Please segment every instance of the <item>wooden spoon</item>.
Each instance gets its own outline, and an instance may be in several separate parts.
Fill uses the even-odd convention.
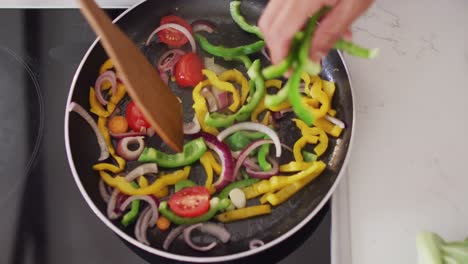
[[[151,126],[166,143],[174,150],[178,152],[182,151],[183,141],[183,115],[182,106],[178,99],[161,79],[156,71],[146,58],[137,47],[110,19],[99,7],[94,0],[80,0],[81,7],[81,11],[88,22],[98,36],[105,50],[112,60],[122,79],[127,89],[128,94],[140,109]]]

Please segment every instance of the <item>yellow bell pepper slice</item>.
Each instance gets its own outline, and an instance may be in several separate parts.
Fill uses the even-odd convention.
[[[328,96],[322,89],[322,80],[317,76],[313,76],[311,79],[312,86],[310,90],[310,96],[315,99],[319,101],[320,105],[320,108],[312,107],[311,108],[312,114],[314,115],[315,119],[318,119],[324,117],[330,109],[330,104],[331,104],[330,100]]]
[[[116,93],[112,95],[110,99],[109,98],[109,102],[107,105],[107,111],[110,113],[112,113],[115,109],[119,102],[124,98],[126,94],[126,90],[125,86],[121,83],[117,83],[117,86]]]
[[[321,156],[326,150],[328,147],[328,137],[325,132],[321,128],[315,127],[308,127],[306,123],[299,119],[293,119],[297,126],[301,131],[301,132],[304,137],[311,136],[319,136],[319,143],[314,149],[315,154],[316,152],[317,157]],[[293,152],[295,157],[296,161],[301,162],[303,161],[301,150],[305,145],[302,138],[295,143]],[[307,143],[314,144],[316,143],[308,142]]]
[[[105,72],[114,68],[114,65],[111,59],[110,58],[106,60],[101,66],[99,70],[99,74],[101,74]]]
[[[205,69],[201,71],[208,79],[211,83],[213,87],[223,91],[226,91],[232,93],[232,95],[233,103],[228,107],[230,111],[235,112],[237,111],[240,106],[240,98],[238,90],[230,83],[228,82],[222,81],[217,77],[215,73],[209,70]]]
[[[310,76],[307,72],[303,72],[301,75],[302,82],[303,80],[304,82],[304,90],[307,95],[310,95],[310,86],[311,80]]]
[[[275,192],[268,192],[264,194],[259,200],[261,204],[265,204],[268,203],[267,197]]]
[[[210,163],[210,164],[214,171],[217,175],[220,175],[222,170],[221,166],[216,159],[214,155],[211,151],[206,151],[204,154],[206,158]]]
[[[215,190],[212,185],[213,181],[213,168],[211,165],[211,161],[208,153],[211,153],[209,152],[205,152],[200,159],[200,161],[206,172],[207,177],[205,183],[205,187],[209,190],[211,194],[215,192]]]
[[[198,120],[203,131],[207,132],[211,134],[215,135],[219,134],[219,132],[216,128],[208,126],[205,122],[205,118],[208,113],[208,109],[206,104],[206,100],[200,93],[202,89],[203,88],[207,86],[211,85],[211,82],[208,80],[206,80],[201,82],[194,88],[192,92],[192,96],[194,101],[193,109],[195,110],[195,114]]]
[[[149,184],[146,178],[147,177],[141,176],[138,179],[138,184],[140,188],[144,188],[148,186]]]
[[[104,108],[99,102],[96,97],[94,88],[92,87],[90,87],[89,97],[90,111],[100,117],[107,117],[111,114],[104,109]]]
[[[258,206],[253,206],[234,210],[230,211],[220,214],[215,217],[218,221],[225,223],[240,220],[246,219],[262,215],[269,214],[271,213],[271,206],[269,205],[256,205]]]
[[[263,118],[261,123],[267,126],[268,126],[270,122],[271,112],[269,111],[267,112],[266,112]]]
[[[311,162],[302,162],[292,161],[287,164],[281,165],[279,169],[281,173],[282,172],[296,172],[305,170],[310,167],[313,163]]]
[[[290,176],[274,176],[267,180],[263,180],[254,184],[249,186],[242,189],[247,199],[251,199],[269,192],[273,192],[278,190],[294,182],[302,179],[306,177],[322,166],[327,166],[321,161],[317,161],[312,163],[309,167],[302,171]]]
[[[274,194],[270,194],[266,195],[264,199],[266,199],[271,205],[276,206],[282,203],[288,199],[293,195],[303,188],[303,187],[307,185],[323,172],[326,167],[325,163],[317,163],[318,165],[317,169],[312,172],[308,175],[302,179],[294,182],[284,187]]]
[[[123,177],[119,176],[113,177],[104,171],[99,172],[101,177],[106,184],[112,187],[116,188],[121,192],[128,195],[147,195],[156,193],[160,191],[164,188],[170,185],[173,185],[179,181],[188,178],[190,172],[191,166],[186,166],[183,170],[179,170],[169,174],[164,175],[159,178],[150,185],[146,187],[137,189],[133,188],[131,184]]]
[[[340,136],[343,129],[340,127],[335,125],[326,119],[324,118],[320,118],[322,119],[316,119],[313,125],[321,129],[327,133],[328,134],[334,137],[338,137]]]
[[[228,70],[224,72],[219,76],[219,80],[226,82],[230,81],[239,84],[241,88],[241,94],[240,103],[242,106],[245,102],[249,94],[249,85],[248,80],[244,77],[242,73],[235,69],[231,70]]]
[[[330,81],[322,80],[322,90],[328,95],[330,103],[332,102],[333,98],[336,88],[335,83]],[[336,110],[332,109],[331,108],[328,112],[329,115],[334,117],[335,115],[336,117]]]
[[[293,154],[296,161],[297,162],[303,162],[304,160],[301,150],[308,144],[315,144],[317,143],[319,138],[315,136],[307,135],[305,135],[295,142],[293,149]]]

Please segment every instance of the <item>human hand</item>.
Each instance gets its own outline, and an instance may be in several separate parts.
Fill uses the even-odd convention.
[[[258,23],[260,28],[264,35],[271,57],[273,64],[278,63],[285,58],[288,54],[291,41],[295,33],[300,31],[309,18],[323,7],[328,5],[332,9],[323,17],[314,34],[311,47],[310,54],[312,60],[318,62],[325,56],[339,38],[351,39],[350,25],[372,4],[373,0],[270,0]]]

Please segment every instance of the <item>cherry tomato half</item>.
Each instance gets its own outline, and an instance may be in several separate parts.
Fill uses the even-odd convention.
[[[195,217],[201,215],[205,213],[209,210],[210,204],[210,193],[208,189],[204,187],[200,186],[195,186],[186,188],[185,188],[173,194],[168,201],[169,206],[172,211],[176,214],[183,217]]]
[[[169,28],[171,29],[165,29],[157,33],[161,41],[171,47],[180,47],[187,43],[188,41],[187,37],[181,32],[175,29]],[[173,15],[162,17],[160,23],[161,25],[170,23],[174,23],[182,26],[187,29],[192,34],[192,27],[187,21],[180,17]]]
[[[126,118],[129,126],[132,130],[136,132],[140,132],[142,128],[148,128],[151,126],[150,125],[146,120],[143,115],[143,114],[133,101],[127,105],[126,112]]]
[[[203,63],[200,57],[195,53],[188,53],[183,55],[177,63],[175,69],[174,75],[176,79],[177,84],[182,87],[195,87],[198,83],[202,81],[203,79],[202,69],[204,68]]]

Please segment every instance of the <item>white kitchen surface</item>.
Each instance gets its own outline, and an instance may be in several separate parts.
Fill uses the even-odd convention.
[[[377,2],[367,14],[356,23],[353,31],[355,40],[368,46],[381,48],[381,55],[377,60],[369,61],[346,57],[353,81],[357,111],[356,136],[348,171],[352,264],[416,264],[415,236],[420,230],[436,231],[449,240],[460,240],[468,237],[468,174],[465,167],[468,163],[468,87],[467,83],[468,69],[468,1],[464,0],[382,0]]]
[[[354,87],[357,115],[355,137],[347,178],[349,186],[344,183],[338,188],[339,193],[334,198],[334,230],[338,230],[332,235],[341,242],[332,246],[340,253],[333,264],[416,264],[415,236],[418,232],[424,230],[435,231],[448,240],[458,240],[468,237],[468,191],[468,174],[464,168],[468,161],[468,86],[465,79],[468,74],[468,0],[379,0],[353,27],[355,41],[366,46],[381,48],[381,55],[374,62],[346,56]],[[76,0],[0,0],[0,7],[76,7]],[[100,0],[100,4],[107,7],[126,7],[140,0]]]

